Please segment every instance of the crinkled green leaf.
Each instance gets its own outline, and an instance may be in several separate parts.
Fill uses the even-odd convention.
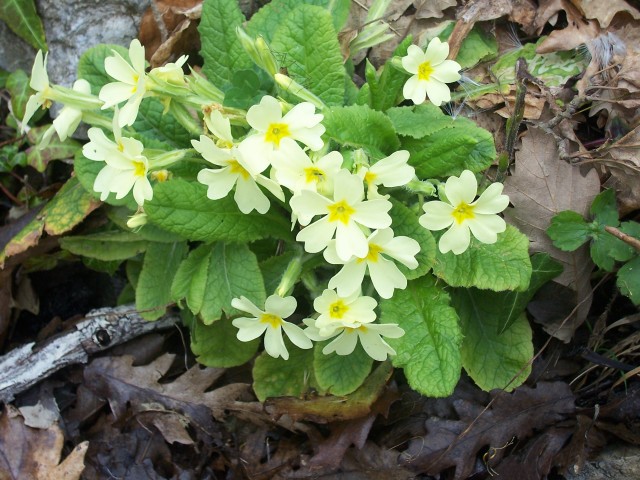
[[[169,181],[155,185],[153,199],[145,204],[145,210],[151,222],[166,230],[183,236],[192,240],[209,241],[246,242],[268,237],[291,239],[290,224],[286,217],[272,205],[271,210],[263,215],[257,213],[243,214],[238,208],[231,194],[220,200],[209,200],[206,195],[207,186],[177,178]]]
[[[345,107],[334,107],[323,110],[324,118],[323,123],[326,128],[326,136],[333,140],[352,148],[362,148],[372,155],[381,158],[384,154],[389,155],[399,149],[400,143],[395,133],[393,125],[387,116],[364,105],[354,105]]]
[[[213,84],[226,91],[231,85],[234,76],[237,71],[251,68],[253,63],[242,47],[236,33],[236,27],[241,26],[245,20],[237,2],[228,0],[208,0],[203,3],[200,23],[198,28],[201,40],[201,55],[204,60],[203,72]]]
[[[367,82],[369,99],[367,103],[372,108],[377,110],[384,111],[398,104],[402,99],[402,89],[408,77],[405,73],[393,66],[388,62],[377,72],[367,59],[365,74]],[[396,48],[392,56],[405,56],[407,52],[408,47],[412,42],[411,36],[407,36]]]
[[[498,54],[498,47],[497,42],[494,36],[487,32],[480,25],[476,24],[472,30],[466,36],[461,45],[458,53],[455,59],[461,66],[464,69],[470,68],[483,60],[491,58]],[[453,31],[454,21],[437,36],[443,41],[446,41]]]
[[[411,153],[409,163],[416,168],[416,175],[420,178],[446,177],[453,175],[458,175],[464,170],[475,172],[483,171],[492,164],[496,156],[496,152],[493,137],[491,133],[479,127],[472,121],[458,116],[449,128],[441,128],[419,139],[408,137],[402,138],[402,147]]]
[[[164,106],[159,99],[153,98],[147,98],[142,101],[135,121],[133,127],[136,133],[134,137],[140,140],[146,147],[153,146],[147,139],[159,141],[166,145],[168,150],[172,148],[191,148],[191,135],[187,132],[183,126],[178,123],[170,112],[164,113]]]
[[[412,270],[399,263],[396,264],[408,280],[417,278],[429,272],[435,262],[436,254],[436,245],[435,240],[431,232],[427,230],[419,224],[417,216],[407,207],[398,201],[392,200],[393,207],[390,212],[393,221],[392,226],[395,236],[407,236],[417,241],[420,245],[421,250],[415,257],[418,262],[418,267]]]
[[[176,302],[184,298],[192,313],[199,315],[204,323],[208,325],[220,319],[224,313],[228,316],[241,313],[231,306],[231,299],[244,296],[260,308],[264,306],[266,296],[262,277],[256,257],[246,244],[227,244],[220,242],[213,245],[202,245],[191,252],[178,268],[171,287],[171,296]]]
[[[128,50],[120,45],[115,45],[101,44],[90,48],[83,53],[79,61],[77,70],[79,78],[87,80],[90,84],[92,93],[98,95],[100,90],[105,84],[117,81],[106,73],[104,64],[106,57],[113,56],[115,51],[121,55],[125,60],[129,60]]]
[[[638,256],[621,267],[618,272],[617,277],[617,285],[621,292],[621,293],[630,298],[631,301],[636,305],[640,305],[640,256]]]
[[[270,77],[262,70],[257,73],[253,70],[241,70],[234,75],[232,82],[232,86],[226,93],[224,99],[224,105],[230,107],[238,108],[247,110],[252,106],[259,103],[262,97],[272,92],[274,84]]]
[[[17,70],[9,75],[7,79],[6,86],[11,96],[11,105],[13,114],[17,119],[22,120],[25,113],[25,108],[32,91],[29,86],[29,78],[23,70]],[[36,113],[42,112],[40,110]]]
[[[472,237],[471,246],[459,256],[450,252],[443,254],[438,250],[436,254],[436,262],[433,268],[433,273],[452,286],[461,287],[474,287],[496,291],[509,290],[525,290],[529,285],[532,269],[528,252],[529,242],[527,237],[511,225],[507,225],[506,231],[498,235],[498,241],[493,244],[484,244]]]
[[[142,267],[136,289],[136,308],[143,318],[147,320],[155,320],[162,316],[171,302],[170,287],[177,269],[188,251],[187,242],[164,243],[150,242],[146,250]]]
[[[437,397],[444,397],[451,394],[460,377],[461,367],[460,346],[462,342],[462,336],[456,310],[449,305],[450,301],[449,295],[437,284],[433,276],[426,275],[418,279],[410,281],[406,289],[397,291],[391,299],[381,301],[381,323],[397,323],[406,333],[398,339],[387,339],[388,343],[396,350],[397,354],[392,360],[394,366],[403,368],[408,381],[412,388],[426,396]]]
[[[333,26],[331,14],[323,8],[311,5],[300,5],[283,18],[273,37],[271,44],[272,50],[281,55],[286,53],[286,58],[280,61],[282,67],[286,67],[290,77],[316,95],[327,105],[343,105],[345,90],[344,80],[345,72],[343,61],[336,32]]]
[[[263,401],[270,397],[281,397],[288,396],[299,397],[313,386],[313,349],[301,349],[294,346],[285,338],[285,344],[289,352],[289,359],[285,361],[282,357],[274,358],[264,352],[256,358],[252,373],[254,382],[253,387],[259,401]]]
[[[34,0],[3,0],[0,3],[0,20],[4,21],[14,33],[24,40],[37,50],[42,50],[46,52],[48,50],[46,42],[44,29],[40,18],[37,12]]]
[[[238,329],[232,325],[232,319],[223,318],[211,325],[206,325],[188,311],[183,311],[183,316],[190,331],[191,349],[198,362],[208,367],[225,368],[241,365],[250,360],[255,354],[260,344],[260,338],[246,343],[239,341],[236,336]]]
[[[473,289],[457,289],[451,296],[461,321],[463,340],[461,351],[463,367],[478,386],[487,391],[498,388],[510,391],[523,383],[531,372],[530,362],[533,357],[532,331],[525,314],[521,314],[503,333],[497,334],[502,320],[500,314],[495,311],[495,306],[487,301],[482,300],[482,295]],[[518,377],[512,382],[513,377]]]
[[[253,15],[247,24],[246,28],[248,33],[253,36],[261,35],[269,42],[271,41],[275,32],[285,16],[297,7],[303,4],[315,5],[329,10],[332,18],[335,30],[340,31],[348,19],[350,4],[350,0],[272,0],[265,5]]]
[[[104,232],[88,235],[63,237],[60,240],[61,247],[76,255],[89,257],[104,261],[119,260],[125,260],[138,254],[146,250],[148,242],[139,238],[136,234],[129,232]]]
[[[615,195],[615,191],[612,189],[607,189],[597,195],[594,199],[590,208],[590,212],[594,219],[598,221],[601,224],[617,227],[619,224],[619,215]]]
[[[342,356],[335,353],[327,355],[323,354],[322,350],[331,340],[315,344],[313,365],[315,378],[319,386],[328,393],[338,396],[350,394],[360,387],[369,375],[374,360],[367,354],[359,343],[351,354]],[[352,335],[357,334],[353,331]]]
[[[547,231],[548,236],[552,239],[554,246],[564,251],[572,251],[577,249],[589,239],[591,231],[591,227],[579,213],[570,210],[559,213],[553,217]]]
[[[431,103],[425,103],[425,104],[408,107],[398,107],[388,109],[386,113],[391,120],[398,134],[402,136],[409,136],[415,139],[420,139],[443,129],[452,128],[456,120],[449,116],[444,114],[440,109]]]

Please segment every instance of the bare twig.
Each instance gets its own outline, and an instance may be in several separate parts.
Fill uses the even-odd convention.
[[[10,402],[18,394],[66,366],[77,364],[86,363],[91,355],[149,332],[170,327],[180,320],[178,314],[168,314],[154,322],[146,321],[140,316],[131,304],[114,308],[105,308],[92,311],[72,330],[52,338],[40,345],[30,343],[17,348],[0,358],[0,402]]]
[[[637,239],[623,232],[617,228],[612,226],[605,226],[605,230],[612,235],[626,243],[632,247],[637,251],[640,251],[640,240]]]

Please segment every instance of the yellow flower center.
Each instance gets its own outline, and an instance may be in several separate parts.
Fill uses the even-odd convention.
[[[273,143],[277,147],[279,147],[280,142],[283,138],[291,136],[288,125],[284,123],[273,123],[269,125],[269,126],[265,135],[265,141]]]
[[[457,223],[460,224],[467,220],[475,218],[474,210],[474,206],[466,204],[465,202],[461,202],[455,209],[452,213],[452,215]]]
[[[370,171],[366,171],[368,172],[365,174],[364,180],[367,184],[371,184],[374,183],[378,175]]]
[[[324,172],[322,172],[319,168],[315,167],[309,167],[304,169],[306,183],[310,183],[315,182],[319,183],[323,181],[325,176]]]
[[[134,176],[139,177],[145,176],[146,174],[146,167],[144,163],[140,161],[135,161],[133,162],[134,170]]]
[[[168,179],[169,175],[169,174],[168,170],[164,169],[151,173],[152,178],[153,178],[159,182],[164,182]]]
[[[379,255],[384,249],[378,245],[374,244],[369,244],[369,249],[366,257],[357,259],[357,263],[360,263],[364,261],[372,262],[376,263],[379,259]]]
[[[332,319],[342,319],[345,314],[349,309],[349,308],[342,300],[338,300],[330,305],[329,310],[329,314]]]
[[[245,180],[249,178],[251,176],[249,172],[237,161],[238,160],[233,159],[228,162],[228,163],[230,170],[231,173],[241,175]]]
[[[216,146],[217,146],[222,149],[230,149],[234,146],[232,142],[226,140],[220,139],[219,139],[215,142]]]
[[[259,321],[262,323],[265,323],[269,325],[273,328],[275,329],[280,328],[283,321],[282,318],[276,315],[265,313],[266,314],[262,314]]]
[[[131,90],[131,93],[136,93],[136,92],[138,88],[139,74],[138,76],[137,74],[133,76],[133,79],[134,85]]]
[[[425,61],[419,65],[417,74],[419,80],[423,80],[427,81],[431,78],[430,77],[434,71],[433,67],[429,61]]]
[[[355,209],[353,208],[343,200],[333,204],[328,207],[329,213],[329,221],[332,222],[340,221],[347,226],[351,216],[355,213]]]
[[[124,150],[124,144],[120,141],[118,141],[117,144],[117,148],[119,152],[123,152]]]

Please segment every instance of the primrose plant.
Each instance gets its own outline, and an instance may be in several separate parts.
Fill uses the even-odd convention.
[[[499,215],[510,203],[500,183],[491,183],[485,174],[497,156],[491,135],[468,119],[448,117],[437,107],[450,100],[449,84],[460,79],[460,65],[448,58],[449,45],[435,37],[424,48],[403,40],[390,61],[377,70],[367,61],[364,86],[357,87],[352,80],[353,63],[342,54],[337,34],[346,22],[350,1],[271,1],[246,22],[235,0],[205,0],[200,27],[204,68],[186,73],[187,57],[149,70],[143,46],[135,39],[127,50],[116,46],[94,46],[81,59],[74,89],[50,85],[46,69],[47,56],[37,55],[30,83],[34,91],[24,115],[23,129],[36,109],[60,102],[64,110],[42,137],[42,143],[71,136],[81,120],[90,125],[87,143],[75,154],[75,174],[54,198],[56,211],[67,212],[67,232],[102,202],[103,222],[98,230],[80,227],[60,239],[63,248],[105,271],[125,271],[130,282],[119,300],[134,301],[137,309],[148,320],[158,319],[170,304],[180,307],[195,356],[204,365],[226,367],[253,361],[254,387],[258,398],[308,393],[347,395],[361,388],[363,392],[379,391],[393,367],[402,368],[411,386],[427,396],[450,395],[463,369],[484,389],[516,387],[526,379],[532,354],[531,331],[523,310],[535,287],[528,287],[533,274],[539,287],[550,269],[540,268],[549,258],[528,257],[528,239]],[[351,54],[389,37],[377,23],[375,35],[355,40]]]

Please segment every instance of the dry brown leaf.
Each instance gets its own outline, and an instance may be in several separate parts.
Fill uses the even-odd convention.
[[[20,412],[11,405],[6,405],[5,410],[0,418],[0,473],[1,479],[66,480],[72,480],[79,479],[84,469],[84,458],[89,442],[84,442],[76,446],[64,461],[60,462],[62,450],[64,445],[64,436],[59,426],[55,424],[46,429],[35,429],[26,426]]]
[[[413,4],[416,10],[415,15],[415,19],[442,18],[444,15],[444,10],[451,7],[455,7],[457,4],[457,0],[414,0]]]
[[[402,454],[402,464],[418,473],[439,474],[443,469],[455,466],[454,480],[468,478],[474,468],[477,451],[488,446],[496,448],[493,461],[498,462],[507,451],[502,447],[506,445],[515,437],[520,441],[532,435],[535,430],[540,430],[555,424],[574,412],[574,396],[567,384],[563,382],[544,383],[540,381],[535,389],[525,386],[520,387],[509,395],[497,389],[492,392],[494,400],[490,408],[486,410],[480,404],[467,400],[457,400],[453,402],[459,420],[448,420],[432,417],[425,421],[427,433],[424,437],[411,439],[408,450]]]
[[[138,416],[139,421],[146,425],[151,424],[157,428],[167,443],[171,444],[176,443],[187,445],[192,445],[194,442],[187,430],[189,424],[188,419],[174,412],[166,411],[149,411]]]
[[[588,251],[582,248],[572,252],[564,252],[554,247],[546,232],[552,217],[561,211],[572,210],[586,216],[593,200],[599,191],[600,183],[597,172],[592,169],[584,176],[577,166],[573,166],[559,159],[556,142],[552,136],[538,129],[529,128],[522,140],[521,149],[516,153],[515,170],[512,176],[507,177],[505,181],[505,191],[514,207],[505,210],[505,217],[529,237],[531,250],[535,252],[547,252],[564,266],[564,271],[555,281],[572,289],[575,293],[575,301],[572,306],[580,304],[575,316],[559,331],[557,323],[544,325],[545,331],[566,342],[572,337],[574,331],[585,319],[589,309],[591,292],[590,281],[590,273],[593,267]]]
[[[545,26],[547,22],[556,17],[560,11],[565,11],[567,20],[568,26],[561,30],[554,30],[536,49],[536,53],[541,54],[575,49],[582,44],[588,44],[602,32],[596,21],[586,20],[579,9],[568,0],[546,0],[541,2],[536,19],[536,24],[539,34]]]
[[[119,418],[125,414],[128,402],[135,408],[141,409],[143,404],[155,403],[168,411],[174,411],[185,415],[193,425],[214,437],[219,430],[211,416],[219,420],[225,417],[225,411],[234,408],[237,398],[249,396],[250,386],[246,384],[229,384],[209,392],[204,392],[224,373],[224,369],[208,368],[203,369],[196,365],[170,383],[158,383],[174,361],[174,355],[165,354],[148,365],[140,366],[133,366],[131,356],[97,358],[84,371],[86,385],[98,394],[107,399],[115,416]]]
[[[607,28],[617,13],[625,12],[635,19],[640,19],[640,11],[624,0],[571,0],[577,7],[581,9],[587,19],[593,19],[597,20],[602,28]]]

